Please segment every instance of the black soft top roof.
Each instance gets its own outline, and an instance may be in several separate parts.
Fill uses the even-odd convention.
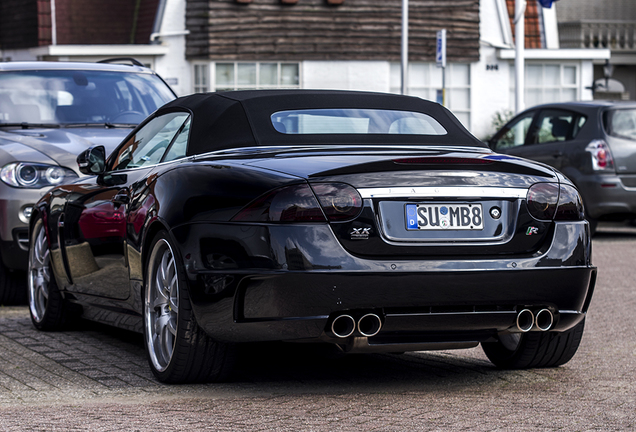
[[[198,154],[216,150],[239,147],[297,145],[375,145],[388,144],[443,145],[487,147],[465,129],[457,119],[445,108],[438,104],[415,97],[379,93],[327,90],[253,90],[195,94],[179,98],[165,105],[159,111],[188,110],[193,116],[188,154]],[[434,118],[449,132],[445,135],[354,134],[283,134],[274,129],[270,115],[279,111],[318,108],[361,108],[412,111],[427,114]]]

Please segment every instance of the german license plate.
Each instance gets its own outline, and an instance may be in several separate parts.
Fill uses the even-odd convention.
[[[470,204],[466,203],[425,203],[421,204],[407,204],[405,207],[407,230],[483,230],[483,216],[481,204],[475,203]]]

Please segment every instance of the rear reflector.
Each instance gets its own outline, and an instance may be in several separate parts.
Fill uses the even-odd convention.
[[[486,165],[494,163],[494,160],[475,158],[444,157],[416,157],[414,158],[402,158],[393,160],[394,163],[399,164],[429,165],[447,164],[450,165]]]

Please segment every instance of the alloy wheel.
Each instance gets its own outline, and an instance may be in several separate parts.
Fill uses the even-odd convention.
[[[40,323],[44,318],[48,303],[51,279],[50,264],[50,252],[44,226],[39,223],[30,252],[29,263],[28,288],[28,297],[30,310],[34,320]]]
[[[146,333],[146,342],[152,363],[156,370],[162,372],[166,370],[172,358],[177,336],[177,327],[179,308],[179,289],[177,269],[173,252],[168,242],[164,239],[160,239],[155,243],[150,257],[147,278],[147,286],[144,306]]]

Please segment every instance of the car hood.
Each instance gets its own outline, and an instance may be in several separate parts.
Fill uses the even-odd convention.
[[[9,154],[17,161],[48,163],[54,162],[62,166],[78,171],[76,161],[77,155],[87,148],[96,145],[103,145],[106,149],[106,153],[110,154],[125,137],[132,131],[128,128],[114,128],[110,129],[94,127],[90,128],[21,129],[7,130],[0,130],[0,152]],[[2,163],[9,162],[3,157]]]

